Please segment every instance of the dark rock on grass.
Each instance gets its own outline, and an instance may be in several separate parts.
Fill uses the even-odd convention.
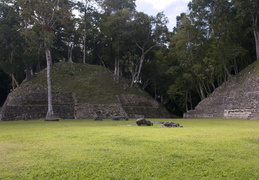
[[[153,123],[151,121],[147,120],[144,118],[140,118],[136,120],[136,124],[139,126],[153,126]]]
[[[120,119],[120,117],[111,117],[111,120],[114,120],[119,121]]]
[[[102,117],[97,117],[93,120],[98,121],[103,121]]]
[[[43,120],[46,121],[59,121],[60,118],[55,116],[50,116],[48,117],[47,117]]]
[[[128,117],[122,116],[112,116],[111,119],[112,120],[118,121],[121,120],[128,120]]]
[[[170,122],[164,122],[162,126],[161,127],[161,128],[165,128],[178,127],[184,127],[179,125],[181,124],[178,123]]]

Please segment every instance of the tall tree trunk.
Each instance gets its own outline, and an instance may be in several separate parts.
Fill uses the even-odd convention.
[[[73,52],[73,44],[72,43],[68,45],[68,62],[73,62],[72,58]]]
[[[256,48],[256,57],[258,61],[259,59],[259,32],[255,30],[254,29],[254,33]]]
[[[120,75],[120,66],[119,59],[117,58],[115,58],[115,62],[114,75],[115,78],[114,79],[117,84],[119,81],[120,76],[119,78]]]
[[[84,37],[83,44],[83,62],[85,65],[86,61],[86,7],[84,10],[84,19],[85,17],[84,22],[85,20],[84,25],[84,32],[83,39]]]
[[[139,66],[136,78],[136,81],[140,81],[140,75],[144,61],[145,57],[145,54],[143,50],[142,49],[142,54],[140,60]]]
[[[33,72],[31,68],[29,67],[27,67],[25,71],[26,73],[26,81],[27,81],[31,80],[33,76]]]
[[[225,75],[225,82],[228,81],[231,76],[230,72],[229,71],[226,66],[227,65],[224,65]]]
[[[234,68],[233,66],[235,73],[235,75],[238,74],[238,64],[236,60],[236,57],[234,57],[233,64]]]
[[[41,69],[40,62],[38,62],[36,66],[36,71],[37,73],[41,71]]]
[[[145,90],[148,85],[152,83],[151,82],[149,78],[144,82],[143,83],[142,89]]]
[[[47,64],[47,83],[48,89],[47,87],[48,91],[48,109],[46,117],[50,117],[54,115],[53,111],[52,100],[52,92],[51,81],[51,77],[50,73],[52,61],[50,49],[47,47],[45,47],[45,51]]]
[[[32,67],[27,65],[26,70],[25,69],[26,76],[25,80],[28,81],[32,79],[33,74]],[[28,21],[29,21],[26,17],[26,20],[25,18],[23,22],[24,24],[24,29],[27,34],[29,25]],[[26,45],[28,43],[28,39],[26,36],[25,39]]]
[[[12,90],[14,90],[17,86],[18,88],[19,84],[16,79],[14,73],[8,73],[9,75],[12,79]],[[10,63],[13,64],[13,59],[14,51],[12,51],[9,59]]]
[[[191,92],[189,92],[189,98],[190,106],[190,110],[192,110],[193,109],[192,96]]]
[[[86,61],[86,32],[84,32],[84,39],[83,44],[84,42],[83,47],[83,62],[85,65]],[[85,31],[86,31],[86,30],[85,29]]]
[[[257,14],[252,16],[253,20],[253,29],[254,29],[253,31],[255,40],[256,48],[256,57],[258,61],[259,59],[259,38],[258,23],[258,16]]]
[[[202,87],[201,83],[199,83],[199,87],[200,95],[201,100],[205,99],[205,95],[203,90]]]
[[[131,76],[132,80],[131,78],[131,83],[130,87],[132,88],[134,84],[136,77],[137,74],[134,70],[131,74]]]
[[[188,108],[188,93],[187,90],[185,94],[186,94],[185,101],[186,111],[187,113],[189,109]]]
[[[145,58],[145,55],[156,46],[156,44],[152,46],[147,50],[145,50],[145,43],[142,48],[138,43],[136,43],[137,47],[141,50],[142,54],[141,54],[139,66],[138,71],[136,78],[136,81],[139,81],[140,79],[140,75],[142,68]]]
[[[214,83],[212,82],[209,84],[212,86],[213,90],[213,92],[216,88]]]
[[[12,73],[10,74],[8,73],[12,80],[12,90],[14,90],[17,86],[18,88],[19,84],[15,77],[16,76]]]

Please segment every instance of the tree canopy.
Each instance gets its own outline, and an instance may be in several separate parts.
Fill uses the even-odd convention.
[[[114,72],[114,79],[115,83],[119,81],[121,76],[131,79],[130,87],[137,86],[141,89],[146,91],[168,108],[169,111],[178,115],[195,107],[199,101],[210,95],[216,88],[250,64],[259,58],[259,32],[258,28],[259,4],[258,0],[243,1],[239,0],[193,0],[188,4],[189,12],[180,14],[176,19],[178,23],[171,33],[167,28],[168,18],[160,11],[155,17],[136,10],[135,0],[53,0],[49,1],[43,0],[5,0],[0,2],[0,85],[1,105],[9,92],[19,86],[22,81],[31,79],[35,73],[48,66],[50,68],[52,63],[63,61],[78,63],[88,63],[107,67]]]

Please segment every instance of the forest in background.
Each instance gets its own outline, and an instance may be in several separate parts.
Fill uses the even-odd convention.
[[[135,0],[5,0],[0,0],[0,104],[3,104],[9,92],[17,87],[24,81],[28,81],[38,72],[52,63],[61,62],[85,63],[98,65],[106,67],[114,72],[115,81],[119,81],[120,77],[126,77],[131,80],[131,87],[137,85],[163,104],[172,113],[180,115],[184,112],[194,108],[197,103],[211,94],[213,90],[259,58],[259,29],[258,25],[259,11],[259,0],[193,0],[188,4],[189,12],[180,14],[177,18],[177,24],[171,33],[167,27],[168,19],[162,12],[153,17],[141,12],[136,11]]]

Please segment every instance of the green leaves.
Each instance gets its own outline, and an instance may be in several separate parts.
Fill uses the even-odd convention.
[[[172,56],[173,62],[175,62],[168,72],[177,77],[168,92],[173,97],[180,95],[182,99],[186,99],[186,93],[198,95],[201,99],[208,96],[214,89],[228,79],[231,75],[236,74],[245,67],[244,64],[247,64],[250,60],[246,58],[251,49],[252,46],[248,46],[248,38],[251,43],[251,39],[246,32],[249,28],[245,18],[239,18],[238,7],[247,6],[242,9],[246,9],[247,14],[254,12],[253,8],[255,7],[256,3],[252,0],[248,2],[244,1],[210,0],[194,0],[189,3],[189,14],[182,13],[181,15],[177,17],[177,26],[174,30],[170,45],[170,56]],[[250,4],[251,11],[247,11],[248,4]],[[185,82],[189,82],[182,86],[185,88],[180,88]],[[185,101],[192,103],[190,99]],[[176,88],[176,90],[172,90],[172,88]]]

